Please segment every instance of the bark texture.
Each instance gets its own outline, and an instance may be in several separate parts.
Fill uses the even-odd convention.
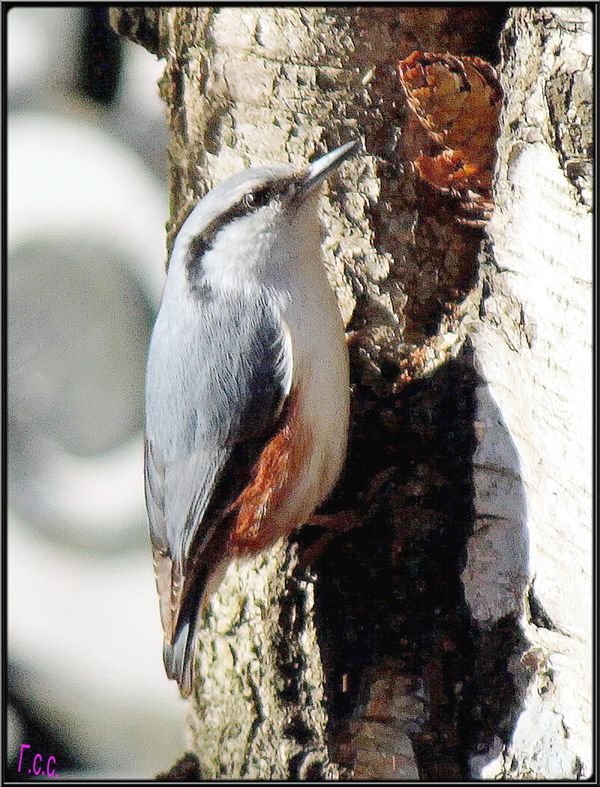
[[[364,139],[365,155],[348,162],[323,199],[326,267],[351,337],[352,429],[346,472],[326,510],[355,509],[364,527],[334,539],[310,568],[305,565],[315,535],[310,528],[251,563],[232,565],[201,630],[197,679],[189,721],[189,746],[199,757],[204,778],[273,778],[458,779],[483,773],[557,775],[543,758],[532,758],[528,736],[539,733],[542,750],[560,739],[562,776],[569,777],[589,767],[586,711],[578,712],[565,695],[573,691],[585,707],[589,622],[584,605],[588,597],[586,468],[564,458],[587,456],[589,347],[589,186],[586,161],[589,138],[585,14],[574,9],[516,9],[474,3],[471,7],[167,8],[112,9],[113,27],[166,59],[161,87],[171,128],[171,215],[168,245],[195,201],[215,183],[246,166],[274,161],[303,162],[355,136]],[[415,49],[494,58],[502,25],[506,101],[498,185],[499,208],[484,255],[483,232],[455,223],[456,205],[421,182],[408,165],[422,143],[399,87],[394,65]],[[528,229],[533,218],[544,226],[538,243]]]
[[[522,8],[512,11],[502,37],[502,76],[506,97],[496,182],[496,210],[489,227],[490,242],[481,273],[481,317],[472,331],[476,362],[482,378],[477,388],[477,446],[474,458],[476,529],[468,544],[468,559],[463,575],[466,596],[475,625],[476,679],[481,722],[477,735],[480,750],[470,759],[474,775],[499,778],[575,778],[591,775],[592,481],[591,425],[592,421],[591,285],[592,257],[591,173],[592,137],[592,15],[590,9],[572,8]]]

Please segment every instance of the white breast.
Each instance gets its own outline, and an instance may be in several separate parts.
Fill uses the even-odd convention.
[[[308,271],[303,267],[295,278],[293,295],[282,315],[290,331],[294,366],[292,384],[299,388],[300,417],[312,434],[313,451],[308,459],[304,475],[298,487],[296,501],[301,510],[300,525],[331,492],[342,470],[346,454],[349,416],[349,379],[348,356],[343,324],[337,302],[329,284],[322,264],[318,258]]]

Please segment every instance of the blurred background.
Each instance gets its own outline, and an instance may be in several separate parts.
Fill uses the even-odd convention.
[[[15,7],[7,13],[8,287],[8,442],[7,627],[8,778],[16,778],[20,744],[27,743],[45,758],[54,755],[57,775],[87,778],[150,778],[170,767],[184,749],[183,724],[185,705],[162,669],[162,640],[144,509],[142,463],[143,389],[147,345],[163,282],[165,255],[165,223],[168,210],[165,117],[157,86],[163,65],[140,47],[117,38],[109,28],[106,7]]]

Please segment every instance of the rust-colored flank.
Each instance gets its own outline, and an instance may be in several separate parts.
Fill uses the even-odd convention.
[[[278,513],[283,503],[293,499],[298,482],[302,477],[312,450],[312,433],[303,421],[300,394],[297,386],[291,392],[280,417],[280,424],[275,434],[265,446],[253,470],[251,481],[229,508],[228,512],[233,515],[230,536],[230,548],[233,554],[247,555],[256,553],[273,543],[291,527],[304,523],[281,522]]]

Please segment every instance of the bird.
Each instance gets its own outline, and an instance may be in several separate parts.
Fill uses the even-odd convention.
[[[198,621],[232,560],[250,558],[308,523],[316,508],[329,496],[341,474],[347,451],[349,412],[349,365],[343,320],[324,268],[319,203],[322,183],[358,148],[358,141],[350,141],[302,167],[279,164],[249,168],[216,185],[195,206],[179,230],[173,246],[161,302],[150,340],[146,371],[144,457],[145,498],[163,634],[163,661],[168,678],[177,681],[182,697],[190,696],[194,680],[194,652]]]

